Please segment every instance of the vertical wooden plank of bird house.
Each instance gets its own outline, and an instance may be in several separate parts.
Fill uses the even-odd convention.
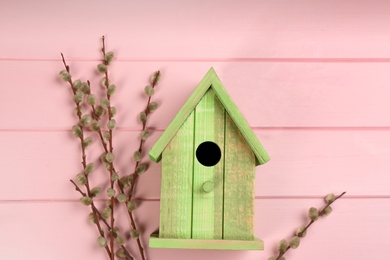
[[[254,208],[253,204],[254,196],[254,175],[255,159],[253,153],[228,113],[226,113],[226,125],[225,132],[226,136],[225,143],[225,149],[224,204],[224,229],[223,239],[253,240],[253,220]]]
[[[205,239],[222,239],[223,199],[223,170],[224,132],[224,108],[215,95],[213,91],[209,89],[195,108],[195,123],[194,168],[193,210],[193,215],[192,238]],[[201,164],[196,157],[196,150],[199,145],[207,141],[212,141],[218,145],[222,154],[221,159],[216,165],[208,167]],[[212,192],[205,192],[202,185],[206,182],[213,182],[214,186]]]
[[[163,152],[162,159],[162,180],[161,189],[160,212],[160,237],[165,238],[191,238],[192,204],[192,180],[194,141],[194,112],[192,112],[172,139]]]

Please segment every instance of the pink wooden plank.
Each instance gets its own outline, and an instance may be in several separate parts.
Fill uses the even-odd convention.
[[[390,63],[355,63],[346,65],[341,63],[288,63],[204,62],[193,63],[179,62],[118,62],[113,65],[111,72],[112,80],[118,87],[117,95],[113,99],[113,103],[118,109],[118,123],[120,127],[138,128],[137,115],[145,105],[146,99],[143,94],[143,89],[146,84],[152,71],[161,69],[162,73],[161,85],[157,87],[155,97],[162,107],[153,115],[152,125],[163,130],[169,123],[211,66],[215,68],[229,93],[252,127],[343,127],[390,126],[390,104],[387,99],[390,94],[390,78],[388,74]],[[0,114],[0,129],[66,129],[74,123],[72,97],[68,86],[57,78],[58,73],[63,67],[60,61],[37,61],[33,62],[4,61],[0,63],[0,75],[3,85],[0,100],[0,109],[5,112]],[[95,74],[96,62],[70,62],[74,72],[74,78],[91,79],[95,92],[101,90],[99,81],[102,77]]]
[[[25,259],[56,259],[60,260],[77,259],[107,259],[103,250],[96,246],[95,241],[97,234],[94,226],[90,225],[87,220],[88,210],[85,206],[75,202],[61,202],[43,203],[39,202],[21,203],[2,203],[0,205],[0,215],[2,232],[0,238],[0,259],[14,260]],[[287,253],[288,259],[312,259],[324,260],[333,259],[337,260],[352,259],[385,259],[387,255],[387,247],[390,236],[390,206],[388,199],[342,199],[334,204],[334,210],[328,218],[321,219],[311,227],[306,237],[302,239],[300,247]],[[312,206],[318,207],[322,205],[321,199],[264,199],[255,201],[255,236],[262,238],[265,243],[265,251],[228,251],[206,250],[147,249],[147,256],[151,259],[186,259],[190,260],[201,259],[242,259],[251,260],[266,259],[273,254],[277,243],[280,239],[289,238],[291,233],[298,227],[306,223],[305,215],[308,208]],[[143,234],[149,235],[158,228],[159,210],[159,202],[142,202],[136,213],[141,225]],[[127,231],[128,227],[127,217],[121,208],[117,219],[122,230]]]
[[[78,199],[80,196],[69,181],[82,171],[80,145],[79,141],[73,138],[69,132],[2,132],[0,136],[0,140],[4,143],[9,142],[9,149],[1,149],[0,156],[4,174],[0,174],[0,200],[35,200]],[[139,132],[114,132],[113,142],[116,159],[115,166],[121,177],[133,173],[135,165],[133,158],[133,154],[139,146]],[[108,189],[107,172],[100,162],[100,156],[103,151],[96,136],[91,132],[86,136],[94,136],[95,142],[87,151],[87,163],[94,162],[97,170],[92,173],[90,180],[91,187],[99,186],[104,189]],[[149,198],[160,194],[160,165],[153,163],[147,171],[139,179],[137,197]],[[158,136],[153,132],[151,136],[145,143],[142,162],[150,162],[145,156]]]
[[[6,1],[1,4],[0,19],[2,38],[0,52],[0,58],[34,59],[39,58],[58,58],[57,54],[61,50],[75,57],[95,59],[101,34],[108,35],[110,45],[120,51],[121,58],[150,59],[190,59],[261,58],[381,58],[390,56],[390,36],[388,28],[390,20],[387,14],[390,5],[388,1],[347,0],[315,1],[304,0],[294,1],[255,1],[251,0],[239,1],[201,1],[191,3],[175,0],[161,2],[151,1],[134,2],[122,0],[110,5],[104,0],[79,2],[55,0],[49,3],[45,1]]]
[[[328,217],[319,219],[309,230],[306,237],[302,239],[300,247],[295,250],[291,250],[285,255],[288,260],[308,259],[329,260],[358,259],[358,260],[386,258],[387,254],[386,246],[390,237],[390,227],[387,220],[390,213],[390,206],[389,199],[342,199],[333,205],[333,211]],[[307,223],[307,210],[311,207],[323,207],[323,202],[319,199],[309,199],[297,200],[291,199],[283,200],[256,200],[255,209],[255,235],[264,239],[265,243],[265,250],[258,259],[265,259],[274,254],[277,244],[282,239],[286,239],[291,238],[297,228]],[[244,259],[256,259],[255,257],[251,258],[248,253]]]
[[[332,191],[348,191],[348,196],[390,196],[389,189],[390,179],[388,171],[390,164],[390,131],[300,131],[296,130],[288,131],[261,130],[255,132],[271,156],[271,161],[265,165],[257,167],[255,195],[259,197],[312,196],[319,196]],[[79,143],[71,137],[69,132],[1,132],[0,141],[8,149],[0,149],[0,155],[3,174],[0,174],[0,200],[35,200],[78,199],[79,197],[69,182],[81,169]],[[134,165],[131,159],[132,154],[138,145],[138,132],[118,131],[114,137],[114,150],[117,156],[117,168],[121,175],[132,173]],[[137,197],[147,199],[158,199],[160,195],[161,173],[161,164],[150,163],[150,169],[141,177],[137,190]],[[100,144],[96,143],[88,152],[88,161],[92,160],[98,163],[101,152]],[[106,171],[96,171],[93,176],[90,183],[94,186],[105,184]],[[152,134],[151,138],[146,141],[145,151],[149,150],[157,138],[161,135],[160,131]]]

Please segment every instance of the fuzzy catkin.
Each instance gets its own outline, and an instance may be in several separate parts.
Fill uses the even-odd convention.
[[[115,196],[116,191],[112,188],[108,188],[107,191],[107,196],[111,198],[111,197]]]
[[[114,182],[118,181],[119,177],[119,176],[117,172],[113,172],[111,177],[111,181]]]
[[[329,204],[330,203],[332,203],[335,199],[335,195],[333,194],[327,194],[325,198],[325,202]]]
[[[104,131],[103,134],[103,136],[104,140],[109,141],[110,139],[110,133],[108,131]]]
[[[95,167],[94,163],[90,163],[86,166],[85,170],[85,174],[87,174],[87,175],[92,173],[94,171]]]
[[[91,189],[90,193],[92,197],[94,197],[99,196],[97,195],[101,192],[101,188],[100,187],[96,187],[92,189]]]
[[[140,135],[141,139],[144,141],[150,136],[150,132],[149,131],[145,129],[145,130],[142,131]]]
[[[85,82],[83,84],[82,82],[80,89],[84,94],[89,95],[91,93],[89,84]]]
[[[73,100],[74,98],[75,103],[79,104],[80,103],[83,101],[84,97],[84,93],[82,91],[78,90],[77,90],[75,94]]]
[[[110,109],[111,116],[114,117],[116,115],[117,111],[116,107],[111,106]]]
[[[73,83],[73,89],[76,90],[77,90],[81,87],[82,83],[80,80],[75,80]]]
[[[332,210],[331,206],[329,206],[325,207],[322,211],[322,215],[325,216],[329,215],[332,211]]]
[[[71,76],[70,73],[69,73],[65,70],[61,70],[59,74],[61,78],[65,81],[67,81],[67,82],[71,80]]]
[[[118,245],[123,245],[124,244],[124,240],[123,237],[122,237],[118,235],[115,239]]]
[[[149,111],[153,112],[154,111],[158,108],[158,103],[154,102],[151,102],[148,107]]]
[[[111,130],[115,129],[116,125],[116,120],[115,119],[111,119],[107,124],[107,128],[110,130]]]
[[[133,238],[138,239],[139,238],[139,234],[138,230],[134,229],[133,228],[130,232],[130,236]]]
[[[105,219],[109,219],[107,218],[111,217],[112,213],[112,211],[110,207],[107,207],[103,209],[101,213],[102,218]]]
[[[311,220],[314,221],[318,220],[318,210],[316,208],[312,207],[309,210],[308,215]]]
[[[129,201],[127,204],[128,211],[131,212],[136,209],[136,203],[133,201]]]
[[[139,164],[141,165],[138,165],[135,172],[140,175],[141,174],[145,172],[147,168],[147,165],[143,164]]]
[[[298,236],[294,236],[291,240],[289,245],[290,245],[291,248],[294,249],[298,248],[300,243],[300,238]]]
[[[107,94],[110,96],[114,95],[116,91],[116,85],[112,84],[107,88]]]
[[[94,120],[91,122],[91,127],[93,131],[99,131],[100,129],[100,125],[98,121]]]
[[[116,256],[120,258],[125,258],[126,257],[125,250],[123,248],[119,248],[116,252]]]
[[[147,119],[146,113],[145,112],[141,112],[139,115],[139,120],[143,123],[145,123]]]
[[[156,85],[159,83],[160,78],[161,74],[160,71],[157,71],[153,73],[150,80],[151,82],[151,84]]]
[[[96,105],[96,96],[92,94],[88,95],[87,99],[87,103],[92,106]]]
[[[99,119],[103,117],[102,116],[106,113],[105,112],[104,108],[100,105],[96,107],[95,110],[95,114]]]
[[[91,198],[87,196],[82,196],[84,197],[80,198],[80,202],[86,206],[87,206],[91,205],[92,201],[92,200]]]
[[[108,64],[112,62],[113,61],[115,57],[114,52],[107,52],[105,55],[104,60],[105,58],[105,60]]]
[[[103,64],[99,64],[98,63],[97,68],[100,73],[105,73],[107,70],[107,66]]]
[[[117,198],[118,202],[122,203],[125,202],[126,202],[127,198],[125,194],[122,193],[118,195]]]
[[[139,162],[141,159],[141,153],[139,151],[135,151],[137,152],[134,152],[133,157],[136,162]]]
[[[307,229],[306,231],[305,228],[306,227],[302,227],[298,228],[295,234],[299,237],[303,238],[304,237],[305,237],[307,233]],[[301,231],[305,230],[304,232]]]
[[[82,134],[82,130],[81,129],[78,125],[74,125],[72,128],[72,134],[76,137],[80,138]]]
[[[106,153],[105,158],[105,159],[108,163],[112,163],[114,161],[115,157],[113,153],[110,152]]]
[[[92,224],[96,223],[96,219],[94,213],[90,213],[88,218],[90,223]]]
[[[76,181],[81,185],[85,185],[87,183],[87,179],[84,173],[80,173],[76,175]]]
[[[278,252],[278,253],[282,253],[286,252],[288,245],[287,241],[283,239],[283,240],[280,241],[277,248]]]
[[[107,108],[110,106],[110,101],[106,98],[102,98],[100,102],[100,105],[101,107],[106,109]]]
[[[86,148],[90,147],[91,146],[93,142],[93,138],[91,137],[86,137],[88,138],[84,139],[83,143],[83,147]]]
[[[82,118],[80,120],[80,125],[82,126],[86,126],[90,125],[90,124],[92,120],[91,116],[87,114],[87,115],[82,116]]]
[[[100,248],[101,247],[105,247],[107,245],[107,241],[104,237],[100,236],[99,238],[98,236],[97,242]]]
[[[144,91],[147,96],[150,97],[154,94],[154,90],[153,87],[152,87],[148,85],[146,87],[145,85]]]
[[[132,178],[129,177],[131,176],[125,176],[121,178],[120,177],[119,183],[120,181],[120,185],[124,188],[125,188],[131,185],[132,183]]]

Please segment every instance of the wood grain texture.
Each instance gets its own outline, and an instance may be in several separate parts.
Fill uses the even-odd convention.
[[[225,109],[227,113],[239,130],[243,137],[246,143],[251,149],[255,157],[256,165],[264,164],[270,160],[269,156],[263,146],[253,132],[248,123],[226,90],[223,86],[215,72],[215,78],[212,83],[212,88]],[[210,69],[209,73],[214,71],[214,69]]]
[[[104,33],[108,38],[108,47],[113,46],[122,59],[185,59],[189,60],[206,59],[258,58],[390,58],[388,22],[387,11],[390,7],[388,1],[376,0],[368,2],[363,0],[329,1],[324,2],[320,0],[276,1],[269,0],[265,1],[244,0],[239,2],[230,0],[202,1],[191,3],[174,0],[170,0],[159,3],[152,0],[137,2],[120,0],[109,6],[104,0],[94,1],[84,1],[82,5],[76,1],[62,1],[57,0],[48,2],[44,1],[2,1],[0,13],[1,32],[3,36],[0,51],[0,58],[32,59],[30,58],[58,59],[59,50],[78,58],[96,59],[97,49],[91,48],[92,44],[98,44],[98,37]]]
[[[14,203],[4,202],[0,203],[1,232],[0,259],[4,260],[39,259],[56,259],[61,260],[76,259],[90,259],[105,260],[106,256],[96,244],[97,233],[94,227],[88,223],[88,209],[79,202],[24,202]],[[390,225],[388,219],[390,218],[389,199],[376,200],[370,199],[340,199],[333,207],[334,211],[327,217],[315,223],[301,243],[300,248],[296,250],[290,250],[286,256],[290,259],[308,259],[314,255],[318,260],[339,259],[379,259],[387,254],[387,247],[390,236]],[[232,251],[208,250],[147,249],[147,256],[151,259],[182,259],[195,260],[201,257],[208,259],[245,259],[252,260],[265,259],[274,254],[278,241],[282,238],[288,238],[293,231],[307,221],[304,214],[310,206],[320,207],[323,203],[321,199],[315,199],[263,199],[255,201],[255,236],[262,237],[265,245],[265,251]],[[149,236],[158,226],[159,202],[142,202],[137,210],[136,215],[142,225],[142,234]],[[350,242],[351,238],[364,238],[371,237],[362,247]],[[24,250],[20,250],[20,240],[22,234],[25,241],[32,241],[23,245]],[[117,224],[127,231],[128,224],[126,220]],[[38,233],[41,242],[35,243]],[[132,250],[136,250],[134,243],[130,243]],[[124,208],[120,208],[119,212],[125,214]],[[30,221],[26,221],[27,215]]]
[[[264,252],[244,251],[147,249],[148,259],[227,259],[261,260],[273,255],[278,241],[293,234],[295,228],[304,224],[308,207],[322,205],[322,195],[347,191],[347,196],[336,203],[332,215],[315,223],[297,250],[289,251],[286,259],[346,260],[387,259],[389,235],[390,135],[390,58],[389,1],[339,0],[253,1],[199,1],[191,3],[177,0],[157,1],[76,1],[5,1],[0,2],[0,91],[0,163],[0,260],[48,259],[107,259],[96,245],[96,230],[88,224],[86,208],[78,203],[78,195],[68,181],[80,171],[80,157],[78,143],[70,137],[69,129],[75,122],[69,88],[58,80],[58,72],[63,69],[59,53],[63,52],[69,61],[74,79],[90,80],[97,95],[101,95],[100,76],[95,72],[100,55],[100,35],[106,35],[108,49],[116,52],[117,60],[113,63],[110,75],[118,88],[113,100],[118,110],[116,118],[119,126],[113,139],[119,174],[127,174],[135,167],[131,159],[139,137],[137,116],[146,103],[142,88],[148,83],[151,72],[160,69],[163,75],[154,96],[161,106],[150,118],[147,126],[157,130],[146,143],[145,151],[149,150],[210,67],[214,67],[228,92],[271,156],[272,161],[256,169],[254,236],[264,239]],[[151,164],[148,172],[140,177],[136,197],[146,199],[135,212],[144,236],[143,244],[147,245],[147,237],[159,227],[159,199],[161,180],[161,164]],[[91,186],[103,186],[104,172],[96,171]],[[97,161],[101,151],[96,143],[88,152],[88,158]],[[117,223],[126,229],[129,225],[124,218],[125,223]]]
[[[224,220],[223,239],[253,240],[254,210],[254,200],[255,158],[251,148],[248,145],[230,116],[226,113],[225,138],[225,154],[224,199]]]
[[[194,153],[193,186],[193,209],[192,232],[192,238],[199,239],[222,239],[223,233],[222,229],[223,223],[223,200],[224,166],[223,160],[224,152],[224,124],[225,110],[212,90],[209,89],[196,107],[195,112],[194,151],[204,142],[208,141],[216,143],[221,151],[221,159],[216,165],[209,167],[202,165],[197,159],[197,157]],[[208,181],[214,182],[214,188],[212,192],[207,193],[202,189],[203,184]]]
[[[160,228],[160,232],[159,236],[162,238],[191,238],[192,234],[193,216],[193,188],[195,184],[193,181],[194,157],[193,158],[194,144],[195,114],[193,111],[189,116],[164,150],[163,155],[161,171],[162,171],[161,184]]]
[[[155,236],[153,233],[149,240],[149,244],[151,248],[164,248],[187,249],[198,249],[221,250],[257,250],[263,250],[263,241],[256,239],[251,241],[235,240],[229,240],[219,239],[221,240],[213,239],[177,239],[159,238],[157,234]]]
[[[390,106],[387,98],[390,94],[390,79],[387,74],[390,69],[390,63],[352,63],[347,65],[342,63],[312,63],[210,62],[117,62],[112,65],[111,79],[117,86],[117,91],[112,100],[118,111],[117,117],[118,127],[138,129],[137,115],[145,102],[143,88],[148,82],[151,72],[160,69],[162,73],[161,83],[156,89],[155,98],[162,106],[152,115],[151,126],[162,130],[166,128],[210,67],[214,67],[229,94],[251,127],[362,127],[390,127],[390,120],[388,113]],[[5,112],[0,114],[0,129],[30,129],[45,130],[67,129],[74,123],[72,98],[69,87],[58,78],[58,72],[64,68],[59,61],[0,61],[0,76],[5,87],[3,93],[0,97],[0,108]],[[73,61],[69,62],[75,79],[91,80],[93,90],[99,97],[101,93],[100,81],[101,77],[96,74],[97,61],[88,62]],[[25,95],[19,95],[22,90]]]
[[[149,153],[151,159],[156,162],[160,160],[162,151],[170,140],[178,130],[181,125],[191,111],[195,109],[195,107],[208,90],[212,89],[216,96],[217,96],[223,107],[230,116],[237,126],[248,144],[251,147],[256,159],[256,165],[263,164],[269,160],[269,156],[259,141],[254,134],[247,122],[230,96],[223,86],[217,74],[213,68],[210,68],[195,89],[191,95],[185,102],[165,131],[159,140],[158,140]]]
[[[165,130],[162,135],[157,141],[149,152],[149,156],[154,162],[158,162],[161,158],[161,154],[165,147],[170,141],[179,129],[188,116],[195,110],[198,104],[205,95],[211,86],[212,81],[216,76],[212,67],[208,72],[203,78],[186,101],[180,109],[176,114]]]
[[[388,174],[390,155],[390,132],[385,130],[366,130],[362,131],[332,130],[260,130],[256,131],[257,137],[262,141],[273,158],[269,163],[256,168],[255,195],[259,197],[314,196],[322,196],[330,192],[348,190],[347,196],[355,196],[383,197],[390,196]],[[0,176],[0,198],[4,200],[60,200],[77,199],[77,194],[68,181],[81,171],[79,143],[71,136],[70,132],[39,132],[13,131],[11,132],[0,132],[0,142],[4,144],[9,142],[8,150],[0,150],[3,172]],[[119,174],[130,174],[134,166],[133,161],[129,159],[137,148],[137,141],[140,133],[118,130],[114,138],[114,146]],[[147,172],[140,177],[140,184],[137,189],[136,198],[158,199],[160,195],[161,177],[161,164],[151,163]],[[102,151],[99,143],[95,142],[91,148],[87,150],[87,157],[99,165],[99,157]],[[99,167],[91,179],[91,186],[101,186],[105,179],[104,171]],[[146,142],[145,146],[144,163],[147,158],[146,152],[150,149],[162,132],[152,132],[151,136]],[[13,181],[16,177],[18,181],[13,185],[6,185]]]

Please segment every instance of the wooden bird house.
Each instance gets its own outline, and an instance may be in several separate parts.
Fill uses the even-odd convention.
[[[254,218],[254,190],[255,166],[263,164],[269,160],[269,156],[223,86],[215,71],[211,68],[155,144],[149,153],[150,158],[156,162],[162,161],[162,176],[160,210],[160,221],[159,234],[152,234],[149,243],[150,247],[165,248],[231,249],[236,250],[263,250],[263,243],[260,239],[254,238],[253,230]]]

